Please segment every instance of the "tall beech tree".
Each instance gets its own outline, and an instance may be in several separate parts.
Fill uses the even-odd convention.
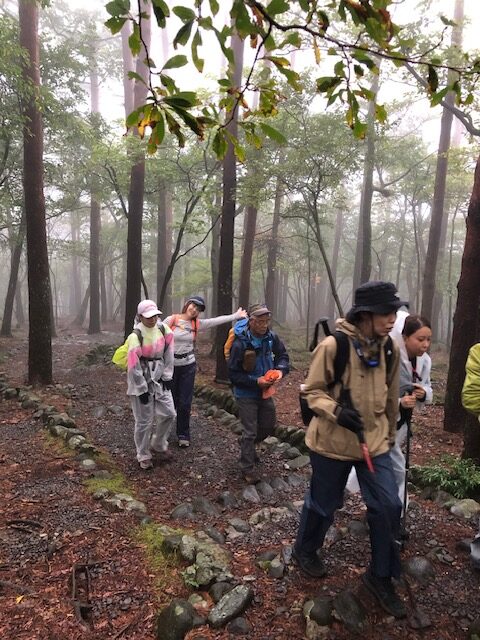
[[[24,118],[23,186],[24,190],[28,273],[29,321],[28,379],[30,384],[50,384],[52,380],[52,353],[51,336],[52,332],[51,295],[47,241],[43,176],[43,127],[40,103],[40,70],[38,28],[38,5],[36,1],[28,0],[19,0],[20,45],[26,50],[26,55],[22,62],[25,85],[28,89],[22,99],[21,105]]]

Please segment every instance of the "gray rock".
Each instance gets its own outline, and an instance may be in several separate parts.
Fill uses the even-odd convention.
[[[58,437],[65,438],[65,437],[69,430],[65,427],[61,425],[51,425],[48,430],[50,434],[54,437]]]
[[[249,523],[253,526],[259,528],[263,527],[265,523],[272,521],[273,522],[279,522],[285,518],[292,516],[292,512],[286,507],[266,507],[252,514],[249,519]]]
[[[6,399],[11,399],[17,397],[18,393],[16,389],[12,388],[7,388],[4,393]]]
[[[222,507],[227,508],[232,507],[234,508],[238,506],[238,501],[235,495],[229,491],[224,491],[218,496],[217,501]]]
[[[122,415],[124,412],[124,408],[118,405],[111,405],[109,406],[108,407],[108,411],[113,414],[117,416]]]
[[[87,441],[86,440],[83,436],[79,435],[76,435],[68,439],[68,447],[73,450],[77,449],[83,444]]]
[[[284,442],[280,442],[277,446],[276,444],[275,450],[280,453],[283,453],[291,448],[291,445],[288,443]]]
[[[278,438],[274,436],[269,436],[263,440],[263,444],[264,444],[267,446],[275,446],[280,444],[280,442]]]
[[[246,619],[242,617],[239,617],[234,619],[228,624],[227,629],[230,634],[237,635],[246,635],[250,634],[252,630],[251,626]]]
[[[360,601],[355,595],[354,593],[348,590],[345,590],[336,595],[333,601],[333,605],[336,613],[347,629],[352,633],[361,633],[365,630],[366,612]]]
[[[298,487],[304,484],[305,484],[305,478],[298,474],[292,473],[294,474],[289,474],[287,478],[287,482],[290,486],[294,487]]]
[[[310,465],[310,457],[306,455],[302,455],[292,460],[287,463],[287,468],[291,469],[292,470],[297,470],[305,467],[309,465]]]
[[[49,425],[53,425],[57,424],[62,425],[68,428],[75,428],[75,421],[69,416],[65,413],[60,413],[58,414],[54,414],[50,415],[47,421]]]
[[[93,476],[100,479],[106,479],[104,480],[112,479],[112,474],[108,471],[104,469],[102,469],[94,471]]]
[[[268,569],[268,574],[272,577],[278,579],[282,578],[285,570],[285,566],[282,561],[278,558],[274,558],[270,563]]]
[[[245,521],[239,518],[232,518],[228,520],[229,524],[235,529],[240,532],[245,533],[249,532],[251,528],[248,522]]]
[[[238,585],[229,592],[225,594],[217,604],[213,607],[208,616],[208,621],[213,628],[220,628],[235,618],[241,615],[246,609],[253,598],[253,591],[248,585]]]
[[[287,482],[282,478],[278,476],[274,477],[270,482],[271,487],[276,491],[287,491],[289,490],[289,486]]]
[[[104,506],[111,512],[119,512],[124,510],[124,502],[116,496],[111,496],[104,499],[103,502]]]
[[[219,544],[224,544],[225,540],[225,536],[219,530],[214,527],[207,527],[203,530],[207,535],[210,538],[215,542]]]
[[[479,515],[480,511],[480,504],[472,499],[465,499],[459,501],[450,508],[450,512],[454,515],[466,519],[470,519]]]
[[[160,611],[157,617],[156,628],[156,636],[157,640],[183,640],[185,636],[194,627],[195,609],[188,601],[181,599],[174,599],[168,606]]]
[[[276,551],[272,550],[267,550],[267,551],[260,553],[256,558],[256,563],[263,568],[265,568],[266,564],[271,562],[278,555]]]
[[[110,493],[108,489],[104,488],[100,488],[94,492],[92,496],[94,500],[101,500],[107,497]]]
[[[320,626],[327,626],[331,625],[333,621],[333,617],[332,613],[333,609],[333,603],[332,598],[324,596],[319,596],[305,603],[304,608],[304,613],[305,617],[310,619]]]
[[[243,490],[242,495],[243,499],[249,502],[256,503],[260,503],[260,497],[254,485],[249,485]]]
[[[216,516],[220,515],[218,508],[209,500],[202,496],[198,496],[192,499],[192,508],[194,513],[202,513],[206,515]]]
[[[239,420],[235,420],[237,421],[231,423],[230,428],[233,434],[237,435],[241,435],[243,432],[243,428],[241,423]]]
[[[187,535],[183,535],[180,542],[179,549],[182,558],[189,562],[193,562],[195,560],[198,544],[194,537]]]
[[[233,589],[233,585],[228,582],[223,581],[221,582],[215,582],[210,589],[209,593],[215,603],[218,603],[224,595]]]
[[[193,508],[190,503],[182,503],[173,509],[170,516],[173,520],[190,520],[194,519]]]
[[[179,549],[182,539],[182,534],[172,533],[173,534],[168,534],[164,536],[161,544],[162,551],[168,554],[174,553]]]
[[[147,508],[145,504],[142,502],[135,499],[131,499],[125,502],[125,511],[130,512],[142,514],[144,514],[147,512]]]
[[[84,469],[88,471],[92,471],[92,470],[96,469],[97,466],[94,460],[90,459],[86,459],[81,462],[80,466]]]
[[[105,406],[98,406],[94,408],[92,413],[93,413],[94,418],[99,419],[105,416],[107,412],[107,410]]]
[[[426,558],[419,556],[415,556],[407,559],[402,563],[402,567],[405,574],[411,577],[421,584],[426,584],[431,581],[432,581],[435,575],[435,571],[431,562]]]
[[[281,556],[283,561],[285,565],[289,565],[291,563],[292,557],[292,545],[283,545],[281,551]]]
[[[290,447],[283,452],[283,456],[287,459],[292,460],[302,455],[298,448],[296,447]]]
[[[369,529],[366,521],[353,520],[348,523],[348,529],[351,535],[362,538],[369,536]]]
[[[259,494],[263,497],[268,498],[272,497],[274,495],[274,491],[272,487],[266,481],[262,480],[260,482],[256,484],[256,489]]]

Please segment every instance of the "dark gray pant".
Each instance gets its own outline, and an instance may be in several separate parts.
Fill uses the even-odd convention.
[[[253,470],[255,461],[255,443],[260,441],[273,434],[276,424],[276,414],[274,400],[271,398],[264,399],[260,398],[236,398],[237,403],[239,410],[239,415],[243,429],[241,439],[241,446],[240,465],[243,472],[250,472]]]

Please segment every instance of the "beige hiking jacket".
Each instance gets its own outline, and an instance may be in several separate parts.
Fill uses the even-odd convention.
[[[389,374],[387,380],[385,356],[383,345],[388,338],[384,337],[380,354],[380,364],[376,367],[367,367],[361,361],[350,340],[350,353],[342,378],[344,388],[349,389],[353,404],[362,417],[365,429],[365,438],[371,457],[382,454],[388,451],[395,441],[399,391],[399,350],[394,341]],[[334,412],[343,386],[339,383],[329,390],[329,385],[334,379],[334,362],[336,351],[336,339],[330,335],[320,343],[315,350],[303,393],[310,407],[318,415],[311,420],[305,440],[311,450],[328,457],[343,460],[362,460],[362,454],[357,436],[349,430],[338,425]],[[337,330],[344,331],[350,338],[356,337],[362,344],[362,338],[356,327],[345,320],[340,320],[337,324]]]

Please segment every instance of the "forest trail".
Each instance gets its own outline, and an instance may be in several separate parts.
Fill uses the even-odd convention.
[[[433,625],[422,632],[411,629],[408,621],[395,621],[382,612],[361,588],[359,579],[369,559],[369,544],[363,524],[363,508],[357,496],[349,496],[335,521],[336,529],[324,554],[329,576],[320,581],[305,578],[290,561],[289,551],[296,532],[299,510],[308,481],[308,466],[290,471],[283,447],[266,446],[260,467],[267,486],[277,486],[275,491],[257,491],[258,503],[245,496],[245,486],[238,468],[238,437],[217,419],[207,415],[210,407],[197,399],[194,404],[192,446],[182,451],[172,442],[173,462],[156,465],[150,474],[140,470],[134,457],[132,419],[125,391],[125,377],[99,357],[92,365],[81,359],[97,344],[120,344],[120,333],[105,333],[100,336],[64,335],[54,340],[56,385],[42,392],[43,398],[61,410],[67,410],[89,441],[104,452],[96,467],[119,473],[132,494],[145,505],[150,521],[188,530],[216,530],[223,538],[222,546],[231,553],[231,569],[236,582],[252,585],[255,600],[245,612],[250,637],[257,640],[300,639],[306,637],[302,607],[307,597],[334,596],[348,587],[357,593],[368,611],[366,636],[375,640],[413,638],[440,640],[467,638],[466,628],[477,615],[478,574],[471,568],[468,554],[459,547],[460,541],[477,533],[471,523],[457,519],[439,505],[414,495],[410,515],[411,536],[403,558],[428,557],[435,571],[435,580],[424,586],[414,585],[415,597]],[[149,639],[155,637],[155,612],[176,597],[189,598],[194,590],[185,586],[181,573],[188,564],[182,561],[160,568],[147,563],[145,542],[137,535],[143,515],[110,512],[82,486],[93,474],[82,467],[80,458],[49,436],[39,420],[12,398],[0,403],[1,448],[0,485],[4,499],[0,514],[0,637],[5,638],[114,638]],[[460,440],[441,431],[441,408],[434,406],[419,418],[413,445],[413,462],[430,458],[433,451],[459,452]],[[26,339],[1,340],[2,368],[10,384],[20,384],[25,367]],[[295,370],[277,398],[280,423],[298,425],[297,392],[302,373]],[[272,576],[259,561],[260,554],[271,551],[278,555],[286,566],[279,577]],[[185,637],[224,640],[233,637],[227,629],[214,630],[205,624]],[[200,378],[204,384],[212,379],[206,344],[200,347]],[[201,500],[208,506],[183,518],[171,517],[174,509]],[[330,637],[340,640],[353,637],[339,621],[333,622]],[[205,602],[212,604],[210,596],[202,589]]]

